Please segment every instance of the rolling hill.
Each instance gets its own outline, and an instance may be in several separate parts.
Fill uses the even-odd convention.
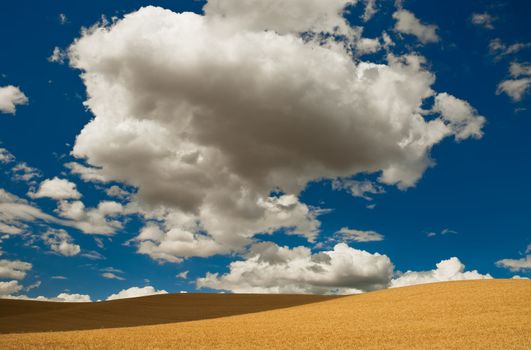
[[[73,331],[0,334],[0,349],[38,349],[53,348],[100,349],[106,348],[149,349],[171,348],[176,349],[531,349],[531,280],[482,280],[439,283],[392,289],[326,300],[304,296],[224,295],[199,295],[195,298],[206,298],[201,313],[207,317],[223,317],[207,319],[196,316],[190,321],[184,317],[171,323],[121,328],[113,328]],[[67,323],[85,318],[82,312],[76,317],[75,310],[82,310],[87,304],[52,308],[48,305],[24,303],[26,309],[11,305],[11,311],[6,311],[1,303],[1,328],[3,332],[22,331],[27,329],[21,323],[28,322],[37,327],[37,322],[51,322],[57,329],[70,327]],[[120,313],[116,303],[101,303],[100,318],[110,320],[107,327],[122,326],[132,309],[142,306],[147,310],[152,307],[167,316],[158,318],[170,323],[169,313],[178,312],[178,307],[165,309],[168,304],[185,306],[184,299],[193,297],[185,295],[170,295],[163,297],[153,297],[124,300]],[[269,302],[276,309],[255,313],[249,305],[264,305]],[[146,320],[154,320],[154,316],[146,312]],[[208,309],[208,304],[213,308],[219,308],[217,314]],[[235,306],[239,311],[229,312]],[[241,306],[244,299],[248,307]],[[280,307],[281,298],[285,305]],[[40,310],[33,313],[32,308]],[[16,330],[17,322],[21,328]]]
[[[168,294],[90,303],[69,303],[0,299],[0,333],[58,331],[110,328],[179,322],[207,319],[283,308],[332,299],[330,296],[305,295],[264,295],[242,294],[220,294],[192,293],[190,294]]]

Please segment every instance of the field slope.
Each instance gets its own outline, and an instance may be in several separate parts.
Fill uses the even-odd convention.
[[[442,283],[392,289],[268,311],[177,323],[123,328],[60,332],[13,334],[0,335],[0,349],[54,348],[97,349],[111,348],[118,349],[160,349],[164,348],[183,349],[531,349],[531,280],[483,280]]]
[[[196,293],[192,294],[169,294],[91,303],[67,303],[0,299],[0,333],[10,333],[79,330],[124,327],[169,323],[208,319],[283,308],[332,299],[333,297],[310,295],[285,295],[215,294]]]

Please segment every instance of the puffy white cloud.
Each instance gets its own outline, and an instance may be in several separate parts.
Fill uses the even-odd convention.
[[[32,264],[18,260],[13,260],[13,261],[2,259],[0,262],[0,279],[15,279],[20,280],[25,278],[28,271],[32,269]]]
[[[456,140],[461,140],[469,138],[481,138],[483,135],[482,129],[485,123],[485,118],[478,115],[477,111],[468,103],[453,96],[446,93],[440,93],[436,95],[434,109],[433,110],[441,115],[443,119],[447,122],[449,127],[453,130]]]
[[[2,233],[13,234],[21,233],[26,227],[25,222],[32,222],[38,220],[58,223],[61,221],[51,216],[44,213],[39,209],[31,205],[26,201],[0,188],[0,229]]]
[[[4,113],[15,114],[17,105],[22,105],[27,104],[29,100],[23,92],[17,87],[10,85],[8,86],[0,87],[0,112]]]
[[[71,225],[88,234],[100,234],[109,235],[114,234],[116,230],[122,228],[122,222],[116,219],[119,216],[124,213],[124,209],[121,204],[113,201],[101,201],[96,208],[86,208],[82,201],[71,201],[61,200],[56,211],[59,216],[60,216],[71,220]]]
[[[115,294],[110,295],[106,300],[114,300],[118,299],[131,298],[145,296],[161,294],[167,294],[167,291],[163,290],[157,290],[151,286],[144,287],[132,287],[128,289],[121,290],[121,291]]]
[[[0,163],[5,164],[12,162],[15,158],[8,150],[4,148],[0,148]]]
[[[496,262],[497,267],[502,267],[510,270],[514,272],[531,270],[531,254],[526,255],[526,256],[519,259],[502,259]]]
[[[227,221],[223,221],[226,214],[218,212],[221,208],[209,208],[203,214],[200,226],[194,216],[173,212],[165,216],[164,228],[152,223],[144,227],[136,239],[139,253],[146,254],[157,260],[175,262],[180,262],[183,258],[195,256],[206,257],[217,254],[224,254],[239,249],[252,242],[251,238],[257,233],[272,233],[281,227],[287,228],[285,233],[303,235],[311,242],[316,238],[320,224],[315,218],[320,212],[300,203],[294,195],[283,195],[279,197],[270,197],[265,200],[258,199],[258,206],[264,210],[252,220],[235,217]]]
[[[66,302],[91,302],[91,298],[89,295],[81,294],[77,294],[61,293],[58,295],[53,300],[53,301]]]
[[[17,293],[23,289],[23,286],[19,284],[17,280],[11,280],[13,281],[4,282],[0,281],[0,297],[3,297],[8,296],[12,294],[16,294]]]
[[[494,27],[493,23],[496,19],[496,18],[488,13],[473,13],[471,19],[472,23],[476,25],[481,26],[487,29],[494,29]]]
[[[56,177],[52,179],[47,179],[41,182],[39,189],[36,193],[28,193],[29,196],[33,198],[50,198],[59,200],[64,199],[78,199],[82,196],[76,189],[76,184],[67,180]]]
[[[523,78],[521,79],[507,80],[503,81],[498,85],[497,90],[497,94],[505,93],[512,99],[517,102],[522,100],[527,93],[531,84],[531,78]]]
[[[531,85],[531,65],[523,64],[516,62],[512,62],[509,69],[510,74],[514,79],[508,79],[503,81],[498,85],[496,93],[499,94],[504,93],[508,95],[512,100],[516,102],[521,101],[528,92]]]
[[[73,256],[79,254],[80,250],[80,246],[73,243],[72,237],[64,230],[49,229],[48,231],[43,234],[42,238],[47,245],[54,251],[64,256]]]
[[[395,30],[402,33],[416,36],[418,40],[424,44],[435,42],[439,42],[439,38],[437,34],[437,25],[429,25],[421,23],[419,19],[411,12],[407,10],[401,9],[393,13],[393,18],[397,21],[395,25]]]
[[[333,250],[312,254],[308,248],[298,247],[291,249],[287,247],[281,247],[269,242],[254,244],[245,260],[232,262],[229,267],[230,271],[223,275],[207,273],[205,277],[197,279],[197,287],[224,290],[240,293],[305,293],[328,294],[349,294],[384,288],[390,283],[393,271],[393,265],[387,256],[376,253],[372,254],[365,251],[353,249],[342,243],[336,245]]]
[[[356,43],[356,47],[357,53],[358,55],[362,55],[367,54],[374,53],[380,50],[381,46],[380,41],[377,39],[362,38]]]
[[[86,160],[90,167],[73,162],[69,167],[88,181],[120,181],[139,189],[134,199],[140,213],[161,224],[149,224],[137,238],[140,252],[161,260],[178,261],[187,256],[204,256],[241,250],[258,233],[268,233],[287,227],[289,232],[313,239],[319,230],[318,210],[297,201],[298,194],[310,181],[348,177],[356,174],[381,172],[380,181],[404,188],[414,185],[431,164],[430,149],[445,137],[462,135],[467,122],[479,124],[474,117],[458,123],[449,116],[424,117],[421,107],[425,99],[436,94],[431,89],[435,76],[423,68],[424,60],[420,56],[388,57],[388,65],[354,61],[350,51],[339,45],[320,45],[316,40],[303,40],[294,32],[327,30],[344,22],[340,14],[347,1],[276,1],[274,7],[268,2],[209,1],[205,16],[189,13],[180,14],[154,7],[143,8],[108,27],[90,29],[69,48],[70,65],[81,70],[88,95],[86,105],[96,116],[77,136],[72,155]],[[275,190],[286,194],[280,197],[270,196]]]
[[[340,239],[346,242],[352,241],[359,242],[383,241],[384,236],[374,231],[365,231],[347,228],[348,227],[342,227],[337,233]]]
[[[0,188],[0,233],[16,234],[21,232],[27,228],[27,223],[37,222],[38,221],[57,224],[63,226],[76,228],[88,234],[103,234],[107,235],[114,234],[116,230],[122,227],[122,223],[116,218],[123,213],[123,206],[117,202],[107,201],[103,201],[95,208],[91,208],[87,209],[81,201],[72,201],[60,200],[56,211],[63,219],[57,218],[44,212],[27,201]]]
[[[513,279],[517,279],[530,280],[528,279],[530,278],[517,275],[515,275],[511,278]]]
[[[512,62],[509,69],[510,73],[512,77],[529,76],[531,76],[531,65],[527,64],[524,64],[516,62]]]
[[[428,271],[414,272],[416,271],[408,271],[391,281],[391,287],[400,287],[428,283],[463,280],[489,279],[492,278],[490,274],[482,275],[477,270],[469,271],[465,271],[465,267],[458,258],[454,257],[447,260],[443,260],[436,264],[436,269]]]

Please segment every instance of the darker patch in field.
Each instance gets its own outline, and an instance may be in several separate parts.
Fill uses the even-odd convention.
[[[335,297],[328,296],[306,295],[267,295],[245,294],[213,294],[195,293],[193,294],[181,294],[159,295],[137,298],[91,303],[65,303],[0,299],[0,333],[10,333],[79,330],[135,326],[180,322],[215,318],[270,310],[329,300]]]

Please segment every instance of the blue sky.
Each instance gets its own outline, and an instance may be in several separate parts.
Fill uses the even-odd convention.
[[[82,70],[112,81],[111,63],[105,70],[91,60],[93,51],[103,62],[114,48],[99,43],[94,31],[82,34],[82,29],[116,16],[116,21],[146,5],[159,6],[177,13],[188,11],[203,14],[204,1],[94,1],[79,3],[58,0],[51,3],[25,0],[0,3],[0,30],[3,34],[0,55],[0,87],[15,86],[27,97],[27,103],[16,104],[16,114],[4,108],[0,114],[0,146],[8,156],[1,163],[0,188],[11,195],[10,203],[24,203],[56,219],[14,218],[7,206],[0,207],[0,221],[19,228],[21,232],[3,232],[1,247],[3,262],[30,262],[31,268],[13,268],[23,272],[24,277],[6,273],[0,276],[2,282],[16,281],[8,294],[53,298],[61,293],[89,295],[93,301],[132,287],[147,287],[170,292],[193,291],[331,292],[376,289],[375,285],[335,280],[322,288],[299,281],[306,278],[277,277],[294,285],[288,291],[273,285],[274,275],[266,281],[231,281],[229,262],[242,261],[248,274],[273,271],[274,264],[260,265],[255,260],[266,259],[255,243],[272,241],[274,254],[284,257],[288,276],[299,256],[291,251],[284,256],[279,247],[307,247],[312,255],[333,250],[330,239],[348,244],[354,257],[350,264],[369,264],[353,275],[367,275],[380,260],[358,262],[356,252],[363,251],[373,257],[386,255],[393,265],[392,279],[407,271],[434,272],[435,264],[455,256],[468,270],[498,278],[530,275],[528,251],[531,234],[529,218],[531,189],[531,140],[526,136],[531,127],[528,90],[530,82],[520,91],[499,88],[504,81],[529,81],[531,42],[528,18],[531,8],[528,1],[446,1],[432,2],[407,0],[400,4],[385,0],[375,1],[376,13],[366,22],[360,18],[366,9],[363,0],[343,14],[350,25],[364,27],[360,37],[347,31],[347,41],[358,42],[361,37],[378,40],[379,48],[362,55],[360,45],[347,54],[353,60],[389,65],[387,54],[424,56],[424,69],[437,77],[430,88],[436,93],[422,101],[424,110],[430,109],[437,93],[447,93],[471,105],[469,123],[485,117],[480,137],[444,138],[426,150],[434,161],[407,189],[395,185],[397,181],[382,181],[380,165],[347,174],[332,165],[319,171],[289,168],[284,174],[296,174],[304,185],[294,191],[273,182],[256,185],[256,194],[271,190],[270,199],[295,194],[299,208],[322,211],[306,220],[320,223],[316,240],[308,239],[311,233],[292,234],[278,223],[268,226],[272,234],[256,231],[240,235],[225,230],[204,246],[200,243],[181,255],[172,249],[171,258],[161,258],[160,251],[139,252],[141,239],[136,239],[142,229],[151,225],[185,229],[165,216],[155,213],[157,208],[175,212],[187,194],[183,174],[161,174],[161,181],[174,181],[181,195],[147,195],[158,189],[140,173],[119,173],[128,167],[123,162],[144,162],[150,158],[113,158],[93,142],[99,137],[118,153],[137,153],[151,141],[145,136],[139,144],[113,142],[116,135],[96,128],[87,140],[75,141],[83,128],[95,119],[112,118],[122,100],[104,101],[103,94],[86,105],[88,84],[94,90],[97,84],[80,78]],[[97,207],[102,200],[120,203],[119,214],[103,215],[102,222],[118,221],[109,232],[83,232],[78,223],[85,219],[66,217],[59,207],[80,199],[86,209]],[[238,162],[251,154],[230,148],[224,140],[216,154],[234,160],[225,164],[253,191],[258,180]],[[56,178],[72,182],[81,197],[38,194],[44,180]],[[94,181],[64,165],[73,162],[101,167],[106,181]],[[326,144],[326,130],[293,146],[309,157],[320,157],[309,144]],[[394,13],[405,11],[420,20],[421,28],[397,29]],[[238,33],[264,31],[258,25],[241,24],[251,16],[228,14]],[[302,23],[282,23],[265,18],[266,25],[278,30],[278,36],[299,36],[290,29]],[[364,193],[370,200],[350,192],[351,180],[361,181],[378,193]],[[81,37],[90,38],[72,50],[81,57],[76,65],[63,51]],[[154,52],[154,57],[187,58],[185,46],[182,51]],[[24,163],[37,174],[23,179],[12,170]],[[132,193],[126,197],[113,197],[104,192],[113,185]],[[125,31],[120,34],[107,24],[113,40],[136,41]],[[217,225],[203,226],[193,236],[210,238]],[[425,30],[435,25],[436,39],[424,39],[414,30]],[[52,240],[79,247],[68,254],[53,245]],[[361,242],[358,233],[379,234],[384,239]],[[156,113],[157,118],[174,118],[179,112],[171,109]],[[121,52],[114,63],[119,69],[130,57]],[[140,84],[145,70],[131,71],[132,80]],[[242,76],[254,74],[252,63],[240,70]],[[391,38],[394,44],[384,49],[383,31]],[[216,278],[197,284],[208,273],[219,273]],[[168,87],[172,100],[186,97]],[[221,137],[230,138],[239,126],[232,126]],[[243,96],[239,91],[219,92],[221,96]],[[229,184],[215,183],[206,196]],[[156,12],[145,14],[145,20],[157,22]],[[337,234],[342,228],[350,229],[350,239]],[[212,243],[218,247],[211,253],[201,250]],[[438,118],[433,112],[424,114],[425,121]],[[246,243],[221,243],[246,237]],[[524,73],[510,74],[510,67],[523,69]],[[224,212],[219,221],[230,221],[232,217]],[[223,118],[214,107],[211,118]],[[327,95],[321,94],[320,106],[327,103]],[[332,186],[332,178],[340,178],[341,185]],[[55,60],[50,59],[56,46],[59,51]],[[288,125],[274,134],[285,135]],[[227,82],[227,90],[240,88]],[[343,158],[341,154],[329,154],[329,158]],[[113,273],[115,278],[104,278],[104,273]],[[363,136],[374,131],[360,129]],[[281,102],[270,100],[266,102],[274,106]],[[56,220],[71,220],[67,226]],[[346,158],[354,150],[344,149]],[[141,88],[127,86],[133,93]],[[225,71],[213,72],[224,78]],[[81,150],[72,152],[76,142]],[[216,136],[207,145],[217,144]],[[129,30],[137,30],[131,20]],[[371,113],[360,116],[370,120]],[[136,59],[143,61],[141,50]]]

